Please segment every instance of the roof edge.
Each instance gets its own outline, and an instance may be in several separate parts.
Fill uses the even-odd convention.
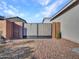
[[[18,18],[22,20],[26,23],[27,23],[26,20],[23,19],[17,16],[13,17],[5,18],[7,19]]]
[[[77,0],[72,0],[70,3],[59,12],[55,15],[56,16],[51,17],[50,21],[51,21],[60,16],[61,15],[74,7],[79,4],[79,1]]]

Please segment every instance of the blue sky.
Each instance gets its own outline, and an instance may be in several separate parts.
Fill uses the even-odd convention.
[[[66,5],[67,2],[69,2],[69,0],[0,0],[0,15],[2,16],[9,17],[18,16],[24,19],[29,23],[38,23],[42,22],[43,18],[46,17],[50,17],[54,15],[65,5]]]

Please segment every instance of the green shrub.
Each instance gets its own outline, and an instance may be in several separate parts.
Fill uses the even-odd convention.
[[[57,39],[61,39],[61,32],[58,32],[57,35]]]

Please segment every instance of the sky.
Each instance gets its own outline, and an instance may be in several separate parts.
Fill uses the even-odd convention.
[[[11,17],[18,16],[24,19],[29,23],[41,23],[44,17],[52,17],[53,16],[67,4],[70,0],[0,0],[0,16]]]

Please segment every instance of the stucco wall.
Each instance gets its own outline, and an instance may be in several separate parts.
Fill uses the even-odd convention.
[[[60,21],[61,23],[61,28],[62,36],[63,38],[67,38],[69,40],[73,41],[77,43],[79,43],[79,4],[73,8],[65,13],[54,20],[53,22],[56,21]]]
[[[6,30],[5,28],[6,32],[6,38],[8,39],[12,39],[13,37],[13,23],[9,21],[6,21]]]
[[[6,21],[4,20],[0,20],[0,30],[1,34],[5,39],[6,37]]]
[[[13,29],[12,24],[13,26],[12,22],[10,22],[6,20],[0,20],[0,31],[2,32],[1,36],[2,34],[2,37],[8,39],[13,38]]]
[[[14,27],[14,38],[23,38],[23,22],[14,22],[13,29]]]

